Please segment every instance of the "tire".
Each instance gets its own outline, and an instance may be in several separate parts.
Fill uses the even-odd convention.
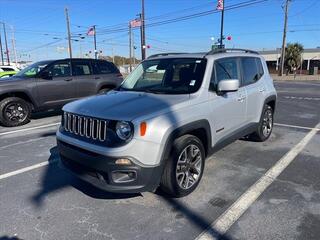
[[[98,95],[101,95],[106,93],[112,89],[109,88],[102,88],[104,89],[100,89],[98,93]]]
[[[249,136],[250,139],[254,141],[261,142],[263,142],[267,140],[271,135],[273,128],[274,112],[271,106],[267,105],[265,105],[263,109],[259,124],[257,130]]]
[[[3,126],[10,127],[14,127],[23,125],[29,122],[30,121],[31,113],[31,104],[22,99],[17,97],[9,97],[4,99],[0,102],[0,122]]]
[[[202,142],[196,137],[192,135],[185,135],[175,140],[173,146],[170,157],[166,162],[160,184],[160,189],[164,192],[172,197],[182,197],[187,195],[194,191],[198,185],[202,177],[204,168],[205,160],[205,151]],[[193,155],[198,149],[198,151],[191,162],[183,164],[186,154],[191,154],[187,158],[188,160],[192,156],[191,151]]]

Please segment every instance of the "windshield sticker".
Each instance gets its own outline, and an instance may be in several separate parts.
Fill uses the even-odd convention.
[[[190,84],[188,85],[193,86],[194,86],[196,82],[196,80],[191,80]]]
[[[196,63],[201,63],[201,60],[196,60]]]

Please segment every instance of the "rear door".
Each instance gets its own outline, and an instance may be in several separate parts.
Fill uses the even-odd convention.
[[[123,79],[118,69],[113,63],[103,60],[95,60],[94,63],[97,75],[95,77],[96,81],[99,82],[100,87],[101,86],[108,86],[113,87],[111,88],[117,87],[122,83]]]
[[[238,91],[234,92],[228,92],[221,95],[216,93],[217,85],[221,80],[234,79],[240,79],[240,63],[239,58],[233,57],[228,57],[215,60],[210,87],[214,91],[210,91],[210,96],[212,103],[211,107],[212,116],[214,120],[214,126],[217,138],[217,140],[232,134],[237,130],[241,129],[246,123],[246,90],[244,87],[240,87]]]
[[[241,57],[242,81],[242,86],[245,87],[247,94],[247,121],[250,123],[259,121],[265,97],[264,94],[266,90],[263,79],[264,74],[263,69],[260,58],[254,57]]]
[[[48,72],[48,75],[53,77],[49,79],[37,78],[37,88],[39,105],[43,107],[50,107],[61,106],[68,102],[77,99],[76,92],[76,85],[70,73],[70,62],[66,60],[61,61],[57,61],[52,64],[43,70]]]
[[[96,94],[97,92],[97,84],[95,80],[95,76],[93,71],[93,67],[91,63],[91,60],[87,59],[89,60],[74,60],[72,61],[73,67],[72,66],[74,80],[76,84],[77,97],[80,98]]]

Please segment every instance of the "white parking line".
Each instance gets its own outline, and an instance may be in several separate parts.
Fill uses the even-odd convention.
[[[18,133],[28,131],[44,128],[55,126],[59,125],[61,123],[59,122],[60,123],[55,123],[49,124],[33,127],[22,129],[6,132],[0,133],[0,136],[14,134],[14,133]]]
[[[253,185],[230,207],[214,222],[210,226],[207,230],[200,234],[195,240],[206,240],[217,239],[220,237],[216,234],[224,235],[228,230],[258,198],[275,180],[288,166],[304,148],[309,142],[312,138],[317,132],[316,129],[320,127],[320,123],[313,129],[296,145],[270,169]]]
[[[56,163],[58,161],[57,159],[49,162],[47,161],[43,162],[27,167],[14,171],[0,175],[0,180],[8,178],[16,175],[30,171],[50,164]]]
[[[315,129],[316,131],[320,131],[320,128],[314,128],[301,126],[293,125],[284,124],[278,123],[274,123],[275,126],[280,126],[292,128],[301,129],[311,130]]]

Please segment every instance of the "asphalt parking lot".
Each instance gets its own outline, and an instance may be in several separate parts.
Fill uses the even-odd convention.
[[[278,103],[275,119],[276,124],[270,139],[263,143],[258,143],[240,140],[218,152],[207,160],[205,172],[198,189],[190,195],[181,199],[170,199],[160,193],[146,193],[131,195],[112,194],[97,190],[64,172],[56,164],[58,159],[55,140],[55,132],[61,118],[53,113],[42,118],[38,116],[28,125],[17,128],[0,128],[0,239],[173,239],[210,239],[214,237],[224,239],[320,239],[320,133],[320,82],[311,82],[275,82],[278,93]]]

